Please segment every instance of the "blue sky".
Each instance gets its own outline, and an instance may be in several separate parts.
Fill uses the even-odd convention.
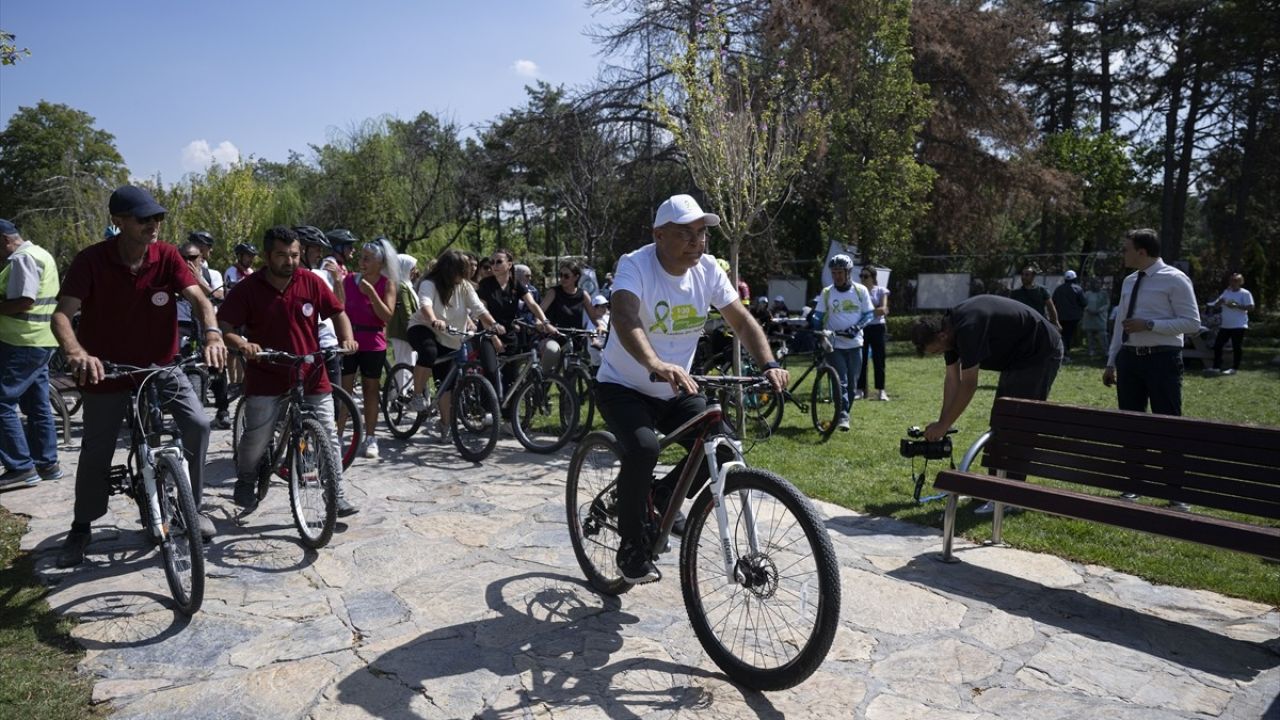
[[[594,16],[577,0],[464,0],[456,2],[369,0],[361,2],[262,0],[103,2],[48,0],[0,0],[0,28],[17,35],[17,44],[33,53],[17,65],[0,68],[0,121],[6,122],[20,106],[33,106],[40,100],[67,104],[95,116],[97,126],[115,135],[117,146],[135,178],[161,173],[167,183],[215,158],[255,156],[284,161],[290,148],[305,152],[309,144],[323,144],[332,133],[382,113],[408,118],[426,110],[466,125],[483,124],[525,100],[524,87],[538,79],[575,88],[592,82],[602,61],[585,31],[609,18]]]

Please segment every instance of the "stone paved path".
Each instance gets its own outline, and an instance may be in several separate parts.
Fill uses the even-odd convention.
[[[298,544],[285,504],[288,489],[278,485],[245,528],[230,523],[230,433],[215,432],[210,454],[208,501],[221,533],[208,548],[208,584],[204,608],[189,621],[171,611],[158,556],[143,542],[130,504],[118,496],[96,528],[87,564],[69,572],[52,568],[53,555],[69,524],[76,445],[62,453],[69,479],[0,494],[0,503],[33,519],[22,546],[39,552],[38,573],[52,587],[49,602],[58,611],[81,619],[74,636],[88,649],[81,670],[96,677],[94,700],[112,704],[118,718],[622,718],[725,717],[975,719],[1280,717],[1280,616],[1275,609],[1210,593],[1156,586],[1104,568],[1003,548],[962,547],[963,564],[945,566],[928,557],[941,547],[937,531],[821,505],[840,557],[844,598],[840,631],[826,663],[808,682],[790,691],[758,695],[729,684],[702,652],[686,620],[673,560],[661,563],[668,579],[617,598],[600,597],[583,585],[565,531],[562,488],[568,453],[534,457],[507,438],[482,468],[460,461],[449,446],[384,441],[382,462],[358,461],[349,474],[361,510],[321,552],[307,552]]]

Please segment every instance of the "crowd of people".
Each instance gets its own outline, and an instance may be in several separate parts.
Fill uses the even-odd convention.
[[[105,240],[80,251],[61,280],[50,253],[22,238],[15,223],[0,219],[0,288],[0,430],[1,487],[61,478],[49,399],[49,362],[59,346],[83,395],[83,433],[71,526],[56,560],[61,568],[82,563],[92,523],[107,512],[108,470],[130,397],[130,381],[107,377],[103,362],[153,367],[170,363],[182,347],[201,354],[211,371],[215,413],[211,421],[183,373],[165,375],[164,404],[180,429],[195,501],[200,507],[210,429],[229,426],[228,359],[242,358],[245,429],[238,447],[234,503],[247,513],[256,508],[255,476],[291,378],[287,367],[253,361],[266,348],[302,355],[335,349],[305,380],[304,404],[330,431],[334,444],[347,419],[333,410],[331,383],[353,392],[359,375],[364,417],[363,457],[378,460],[379,384],[393,361],[414,366],[411,411],[429,407],[429,382],[442,383],[461,344],[457,331],[482,326],[493,333],[478,349],[483,371],[496,380],[499,355],[537,342],[544,365],[555,366],[560,351],[556,328],[610,329],[612,341],[597,347],[599,412],[617,438],[621,457],[618,567],[629,582],[651,582],[658,573],[644,547],[643,513],[652,484],[673,481],[654,478],[659,432],[669,432],[700,412],[705,403],[688,373],[710,311],[716,309],[777,391],[785,389],[789,376],[774,356],[767,331],[791,315],[783,297],[750,299],[749,288],[731,282],[724,268],[705,253],[708,229],[720,221],[688,195],[674,195],[657,209],[651,243],[622,257],[597,296],[582,288],[582,267],[561,263],[556,283],[541,294],[510,249],[498,249],[485,258],[452,248],[423,264],[380,237],[361,243],[350,230],[278,226],[265,231],[261,250],[246,242],[234,246],[235,263],[222,273],[208,265],[216,239],[204,231],[191,232],[179,246],[158,241],[167,211],[142,187],[122,186],[107,203],[113,225]],[[1117,309],[1107,321],[1109,301],[1095,278],[1084,291],[1071,271],[1052,295],[1036,284],[1036,268],[1028,267],[1009,298],[983,294],[960,303],[946,315],[920,318],[910,338],[920,352],[946,355],[942,409],[924,436],[936,441],[961,417],[975,393],[980,369],[1000,372],[996,395],[1046,399],[1078,329],[1084,333],[1090,356],[1106,353],[1103,383],[1116,385],[1119,408],[1180,415],[1183,335],[1200,330],[1199,309],[1187,275],[1162,261],[1155,231],[1135,230],[1124,239],[1124,263],[1135,272],[1124,279]],[[885,349],[888,294],[869,265],[856,274],[853,258],[839,253],[827,263],[833,280],[800,314],[805,328],[831,330],[830,362],[840,378],[839,429],[848,430],[851,404],[861,398],[885,400]],[[1220,369],[1225,342],[1234,346],[1232,374],[1240,365],[1242,340],[1253,301],[1238,272],[1210,306],[1223,314],[1214,363]],[[339,480],[338,514],[358,513]],[[449,389],[437,388],[442,423],[450,421]],[[198,525],[207,541],[217,530],[202,510]]]

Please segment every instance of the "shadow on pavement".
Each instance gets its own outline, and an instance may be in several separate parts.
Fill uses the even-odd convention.
[[[172,609],[172,600],[169,596],[148,592],[131,592],[111,591],[79,597],[70,602],[52,609],[58,615],[72,615],[88,626],[87,631],[78,634],[75,640],[87,650],[99,650],[142,647],[160,644],[182,632],[191,622],[191,618]]]
[[[440,628],[386,652],[338,684],[338,701],[356,705],[379,717],[414,716],[413,704],[425,698],[448,712],[459,707],[485,707],[474,718],[501,718],[530,715],[542,704],[559,708],[583,707],[597,709],[602,717],[639,718],[655,713],[704,708],[713,700],[706,690],[689,681],[692,676],[723,679],[722,675],[664,660],[633,658],[610,662],[610,657],[623,648],[623,627],[641,622],[638,617],[621,611],[619,598],[600,595],[575,577],[543,573],[527,573],[497,580],[485,588],[485,603],[497,616]],[[762,694],[742,691],[747,702],[761,718],[782,718]],[[511,678],[528,677],[513,691]]]
[[[1073,589],[1047,587],[1039,583],[969,563],[945,564],[928,555],[920,555],[902,567],[886,574],[892,577],[988,603],[999,610],[1102,642],[1121,646],[1186,667],[1241,681],[1253,681],[1261,672],[1280,665],[1280,640],[1257,643],[1234,639],[1196,626],[1161,618],[1095,598]],[[966,549],[956,553],[961,557]]]

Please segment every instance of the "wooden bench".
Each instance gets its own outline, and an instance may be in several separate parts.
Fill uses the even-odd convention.
[[[1280,428],[1253,426],[1153,414],[1060,405],[1001,397],[994,404],[991,431],[970,450],[960,469],[939,472],[934,487],[949,494],[945,510],[943,560],[951,562],[958,496],[965,495],[995,502],[991,542],[1000,543],[1004,504],[1053,514],[1117,526],[1280,560]],[[1248,521],[1227,519],[1121,499],[1122,492],[1251,516]],[[981,451],[981,463],[991,474],[968,472],[968,463]],[[1036,483],[1040,478],[1089,489],[1094,493]],[[1011,479],[1008,475],[1031,476],[1032,482]]]

